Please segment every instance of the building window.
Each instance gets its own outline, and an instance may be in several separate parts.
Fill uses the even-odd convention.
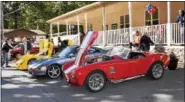
[[[124,16],[120,16],[120,29],[124,28],[128,28],[129,26],[129,15],[122,15]]]
[[[117,28],[117,24],[112,24],[112,30],[118,29]]]
[[[145,25],[149,26],[150,25],[155,25],[159,24],[159,11],[158,8],[154,14],[149,14],[146,10],[145,13]]]

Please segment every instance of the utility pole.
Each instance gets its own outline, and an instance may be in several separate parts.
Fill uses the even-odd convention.
[[[1,0],[0,2],[0,40],[2,41],[4,38],[4,30],[3,32],[4,28],[3,15],[3,5]],[[0,43],[1,45],[1,41]]]

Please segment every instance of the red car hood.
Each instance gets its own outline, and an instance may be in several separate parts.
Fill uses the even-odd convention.
[[[65,69],[64,73],[68,73],[75,69],[76,68],[82,65],[82,63],[85,59],[86,53],[87,55],[88,50],[92,45],[93,43],[96,39],[98,35],[98,32],[90,31],[86,34],[86,35],[81,45],[76,58],[75,60],[75,64],[66,70]]]

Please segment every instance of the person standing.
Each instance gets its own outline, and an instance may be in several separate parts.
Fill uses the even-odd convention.
[[[28,41],[26,37],[23,38],[24,48],[24,54],[29,54],[32,46],[31,42],[28,38]]]
[[[129,43],[129,48],[132,49],[132,46],[137,47],[139,47],[141,36],[141,35],[139,31],[136,31],[136,34],[134,36],[134,40],[133,41]]]
[[[65,42],[64,44],[64,40],[63,42],[59,36],[58,38],[58,45],[59,53],[61,51],[67,46]]]
[[[139,49],[145,51],[149,51],[150,50],[150,46],[151,44],[154,45],[154,43],[151,39],[147,34],[148,33],[144,33],[144,34],[141,38],[140,42]]]
[[[85,35],[84,31],[81,31],[80,34],[80,44],[81,44],[85,36]]]
[[[179,39],[181,43],[183,43],[184,35],[184,29],[185,17],[184,19],[185,15],[185,11],[181,9],[180,11],[179,9],[179,14],[175,22],[180,24],[180,35]]]
[[[10,49],[13,49],[13,46],[11,44],[10,39],[7,39],[3,42],[2,47],[2,61],[1,59],[2,63],[1,61],[1,67],[4,67],[4,63],[6,67],[10,67],[8,64],[9,60],[8,57],[8,53]]]

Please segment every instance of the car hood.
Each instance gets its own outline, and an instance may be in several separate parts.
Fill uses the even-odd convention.
[[[93,43],[96,39],[98,35],[98,32],[90,31],[89,31],[85,37],[83,41],[77,54],[77,56],[75,62],[76,67],[77,66],[81,66],[81,65],[84,60],[87,53],[89,49],[92,45]]]
[[[81,45],[76,58],[75,60],[75,64],[74,65],[70,67],[66,70],[63,72],[66,74],[70,73],[71,71],[80,66],[81,66],[81,65],[85,59],[85,57],[89,49],[92,45],[96,39],[98,35],[98,32],[90,31],[89,31],[86,35]]]
[[[29,66],[28,68],[37,68],[46,66],[50,65],[54,63],[60,63],[61,64],[65,62],[65,59],[63,58],[43,58],[45,59],[40,59],[32,62]]]

